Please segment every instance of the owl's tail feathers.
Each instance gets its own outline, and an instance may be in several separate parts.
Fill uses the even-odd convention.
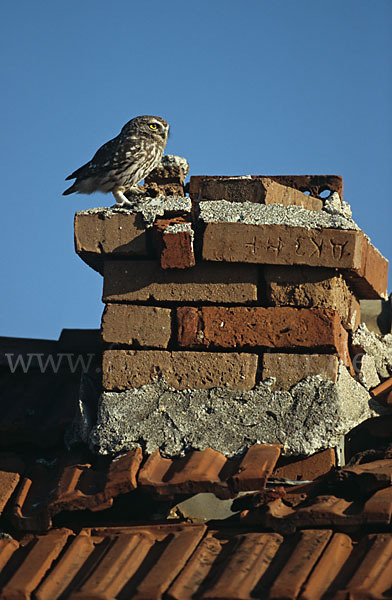
[[[73,193],[77,191],[76,185],[76,181],[72,186],[66,189],[62,194],[63,195],[68,195]]]

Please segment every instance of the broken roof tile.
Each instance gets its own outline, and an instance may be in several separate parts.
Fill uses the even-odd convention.
[[[161,457],[158,450],[148,458],[139,473],[138,481],[141,488],[161,496],[172,496],[178,494],[196,494],[204,492],[211,492],[220,498],[228,498],[241,491],[262,489],[273,470],[280,453],[280,445],[264,444],[255,444],[240,458],[228,458],[219,452],[208,448],[202,451],[193,451],[184,457],[171,459]]]
[[[336,477],[337,481],[343,483],[344,486],[352,490],[354,488],[356,493],[368,494],[376,490],[392,485],[392,459],[385,458],[378,460],[374,460],[370,462],[365,462],[352,466],[347,466],[336,472]]]
[[[221,479],[220,474],[226,463],[227,458],[219,452],[209,448],[203,451],[194,451],[182,458],[169,459],[161,457],[158,449],[150,456],[142,467],[138,477],[139,485],[144,489],[159,495],[172,496],[176,494],[196,494],[202,492],[212,492],[221,497],[230,497],[227,482]]]
[[[333,527],[340,531],[353,532],[365,525],[376,527],[382,526],[386,527],[390,526],[392,515],[392,486],[378,491],[374,494],[364,503],[360,500],[351,501],[331,495],[320,495],[313,498],[307,498],[294,507],[290,506],[288,502],[281,498],[276,499],[262,507],[261,512],[253,511],[243,511],[243,523],[255,524],[259,523],[260,525],[281,533],[293,533],[297,530],[316,527],[323,528]]]
[[[230,481],[233,491],[237,491],[258,490],[264,487],[266,481],[272,472],[280,455],[281,449],[281,445],[275,444],[255,444],[246,452],[239,465],[237,470],[232,476]]]
[[[389,395],[392,391],[392,377],[390,377],[390,378],[384,381],[376,387],[371,390],[370,393],[373,397],[379,399],[385,395]]]
[[[24,470],[24,463],[16,454],[3,452],[5,453],[0,453],[0,514],[2,513],[8,501],[16,487]]]
[[[136,474],[142,459],[142,449],[136,449],[114,459],[110,464],[100,468],[95,468],[76,453],[63,455],[50,461],[42,459],[37,459],[22,479],[18,487],[8,512],[12,523],[18,529],[35,531],[48,529],[51,525],[53,515],[65,510],[102,510],[112,505],[114,497],[131,491],[136,488]]]

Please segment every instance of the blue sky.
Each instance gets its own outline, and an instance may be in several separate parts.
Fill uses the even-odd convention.
[[[24,0],[3,0],[0,30],[2,135],[0,141],[3,198],[1,247],[0,335],[57,339],[62,328],[99,328],[102,309],[102,279],[75,255],[73,247],[73,223],[74,211],[113,204],[112,196],[61,196],[67,175],[91,158],[99,146],[119,133],[123,124],[137,114],[157,114],[171,123],[171,136],[165,152],[187,157],[192,174],[341,174],[344,178],[344,199],[352,205],[353,217],[387,258],[392,259],[391,227],[392,101],[392,2],[388,0],[202,0],[185,2],[177,0],[112,0],[69,0],[65,3]]]

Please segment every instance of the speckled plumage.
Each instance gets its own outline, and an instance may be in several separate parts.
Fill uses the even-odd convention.
[[[154,116],[138,116],[125,124],[119,135],[105,144],[97,151],[92,160],[69,175],[66,180],[75,179],[73,185],[62,193],[67,195],[75,192],[89,194],[98,191],[106,193],[112,192],[118,204],[129,204],[124,192],[133,188],[137,183],[143,179],[159,164],[166,144],[169,127],[164,119]]]

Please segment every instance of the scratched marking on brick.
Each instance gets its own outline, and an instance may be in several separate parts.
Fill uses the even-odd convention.
[[[203,258],[207,260],[275,264],[303,264],[311,266],[318,266],[348,268],[361,268],[361,262],[363,234],[359,231],[326,229],[320,231],[279,225],[252,225],[237,223],[211,223],[206,226],[203,243]]]

